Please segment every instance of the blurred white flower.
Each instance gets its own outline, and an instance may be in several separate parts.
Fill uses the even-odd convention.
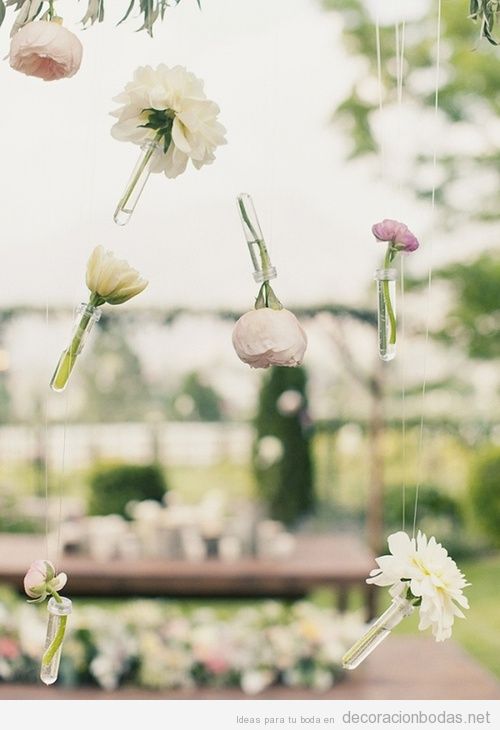
[[[258,694],[271,685],[275,678],[274,673],[269,670],[263,670],[253,669],[245,672],[241,678],[241,687],[244,693],[250,695]]]
[[[282,460],[284,453],[284,447],[282,441],[276,436],[269,435],[263,437],[258,441],[257,448],[257,459],[261,467],[267,468]]]
[[[441,544],[437,543],[434,537],[428,538],[419,531],[417,538],[411,538],[404,532],[400,531],[389,536],[388,545],[391,554],[380,557],[376,560],[379,567],[371,572],[367,582],[380,586],[390,586],[390,593],[393,597],[409,595],[419,600],[420,630],[431,628],[436,641],[442,641],[450,637],[455,616],[465,618],[459,607],[469,608],[468,599],[463,594],[463,590],[468,584],[463,574]]]
[[[266,307],[247,311],[236,323],[233,331],[232,342],[238,357],[252,368],[261,368],[265,369],[272,365],[294,367],[302,363],[307,346],[307,337],[299,322],[293,313],[285,309],[276,310]]]
[[[277,401],[277,407],[279,412],[283,415],[294,415],[301,409],[304,400],[302,394],[296,390],[287,390],[280,395]]]
[[[129,141],[139,145],[156,137],[163,146],[164,154],[156,156],[152,168],[153,172],[164,172],[167,177],[174,178],[184,172],[190,158],[195,168],[214,162],[216,148],[226,143],[224,127],[217,120],[220,110],[217,104],[207,98],[204,92],[203,81],[180,66],[168,67],[161,63],[156,69],[149,66],[137,68],[132,81],[127,84],[123,92],[113,100],[122,106],[111,114],[118,118],[111,132],[114,138],[121,141]]]

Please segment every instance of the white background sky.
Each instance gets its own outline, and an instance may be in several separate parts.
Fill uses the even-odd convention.
[[[414,203],[394,199],[394,194],[375,181],[365,166],[344,163],[345,141],[330,119],[357,68],[342,51],[338,17],[322,10],[317,0],[205,0],[201,14],[193,0],[183,0],[157,28],[153,41],[144,33],[133,33],[140,20],[115,27],[112,22],[116,0],[108,1],[108,22],[81,32],[76,23],[83,10],[77,3],[58,3],[69,28],[80,34],[85,49],[82,70],[72,79],[48,84],[13,72],[5,61],[0,64],[2,103],[0,147],[2,219],[2,254],[0,303],[75,303],[82,299],[84,268],[90,250],[100,242],[126,258],[150,280],[149,290],[129,306],[146,304],[249,307],[255,290],[234,201],[235,195],[245,189],[254,198],[280,279],[277,288],[285,302],[355,301],[364,290],[381,253],[368,232],[373,221],[387,216],[403,219],[417,229],[423,220]],[[130,224],[122,230],[112,222],[112,213],[137,156],[137,147],[110,138],[112,97],[118,94],[139,64],[182,64],[205,79],[207,94],[221,105],[221,120],[227,128],[229,145],[219,150],[214,166],[188,172],[172,182],[159,175],[152,177]],[[0,56],[8,52],[8,28],[4,25],[0,39]]]

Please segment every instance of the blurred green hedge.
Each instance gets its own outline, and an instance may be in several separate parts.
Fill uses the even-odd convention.
[[[469,479],[469,491],[472,508],[479,527],[496,547],[500,547],[500,448],[491,446],[476,455],[471,464]]]
[[[95,466],[90,476],[90,491],[88,505],[88,511],[90,515],[100,515],[117,514],[127,517],[125,509],[126,505],[133,500],[137,501],[150,500],[161,502],[168,489],[167,483],[162,469],[158,464],[142,465],[121,463],[102,463]]]

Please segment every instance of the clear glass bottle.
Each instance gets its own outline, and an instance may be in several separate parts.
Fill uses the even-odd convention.
[[[148,179],[151,173],[153,164],[163,152],[160,142],[156,140],[146,140],[141,147],[142,152],[137,161],[124,192],[118,203],[114,215],[114,219],[115,223],[122,226],[128,223],[133,213]]]
[[[67,617],[72,613],[72,603],[70,599],[62,597],[58,600],[52,596],[49,601],[47,607],[49,614],[44,653],[42,659],[40,674],[41,680],[47,685],[51,685],[57,681],[62,649],[67,622]]]
[[[352,670],[358,667],[391,632],[402,620],[412,614],[414,607],[411,601],[403,597],[394,598],[389,608],[379,618],[375,620],[366,632],[349,650],[343,657],[342,662],[345,669]]]
[[[396,309],[396,286],[397,270],[394,268],[384,268],[376,270],[374,278],[377,286],[378,320],[378,349],[380,358],[384,361],[390,361],[394,359],[396,355],[396,342],[397,332]]]
[[[261,283],[277,278],[277,270],[271,263],[270,258],[251,196],[245,193],[241,193],[237,198],[238,208],[244,232],[254,269],[253,274],[254,279],[257,283]]]
[[[73,329],[71,342],[68,348],[63,351],[57,365],[54,373],[50,382],[50,387],[55,391],[59,392],[63,391],[66,387],[78,356],[81,352],[88,336],[94,324],[100,319],[101,313],[99,308],[87,303],[83,303],[77,308],[75,322]]]

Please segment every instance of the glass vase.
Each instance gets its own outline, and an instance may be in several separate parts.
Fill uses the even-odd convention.
[[[141,149],[142,151],[133,170],[128,183],[122,196],[119,201],[114,214],[114,219],[115,223],[122,226],[128,223],[134,211],[138,201],[149,178],[154,163],[163,152],[161,144],[155,140],[148,140],[142,144]]]
[[[49,601],[47,607],[49,614],[44,652],[41,665],[40,678],[47,685],[51,685],[57,681],[62,649],[67,623],[67,617],[72,613],[72,603],[70,599],[62,597],[57,600],[53,596]]]
[[[397,322],[396,317],[396,285],[397,271],[393,268],[383,268],[376,271],[374,276],[377,288],[378,320],[378,350],[380,358],[384,361],[390,361],[394,359],[396,355]]]
[[[81,352],[88,336],[95,322],[100,319],[101,313],[98,308],[90,304],[82,303],[77,309],[75,322],[70,345],[62,353],[54,373],[50,382],[50,386],[54,391],[59,392],[63,391],[66,387],[78,356]]]
[[[245,193],[241,193],[237,198],[238,208],[244,232],[251,258],[254,269],[253,274],[254,280],[258,283],[262,283],[270,280],[276,278],[277,274],[276,268],[272,266],[267,248],[259,222],[251,196]]]
[[[351,648],[343,657],[342,662],[345,669],[352,670],[358,667],[374,650],[378,645],[388,637],[391,632],[401,621],[412,613],[414,609],[414,605],[406,598],[402,597],[394,598],[389,608],[379,618],[374,621],[367,631]]]

